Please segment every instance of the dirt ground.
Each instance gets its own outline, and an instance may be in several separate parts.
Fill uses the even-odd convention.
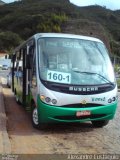
[[[33,128],[31,123],[30,114],[27,113],[21,105],[16,104],[14,96],[10,89],[7,88],[6,85],[3,85],[4,100],[5,104],[5,108],[7,116],[7,129],[9,136],[11,144],[12,153],[15,154],[62,154],[98,154],[119,154],[120,152],[120,140],[119,142],[120,136],[120,106],[117,111],[116,118],[109,123],[106,127],[102,128],[96,129],[92,127],[91,123],[78,124],[50,125],[49,125],[47,129],[43,130],[38,130]]]

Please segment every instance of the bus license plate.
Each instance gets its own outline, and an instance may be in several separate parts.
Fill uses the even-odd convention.
[[[77,111],[76,114],[77,117],[87,116],[91,115],[91,112],[89,111]]]

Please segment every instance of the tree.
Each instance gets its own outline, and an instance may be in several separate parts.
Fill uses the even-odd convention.
[[[0,51],[9,51],[14,48],[20,44],[22,40],[19,35],[10,31],[6,31],[8,32],[0,32]]]

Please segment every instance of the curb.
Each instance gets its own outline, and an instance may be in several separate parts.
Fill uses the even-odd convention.
[[[0,150],[0,152],[3,152],[0,154],[11,154],[11,145],[9,137],[6,126],[7,124],[7,117],[5,111],[4,98],[2,84],[1,77],[0,79],[0,132],[1,132],[0,136],[1,134],[0,139],[0,146],[2,150]]]

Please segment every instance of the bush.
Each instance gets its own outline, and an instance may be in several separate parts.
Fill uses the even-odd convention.
[[[119,90],[120,88],[120,78],[118,80],[117,78],[117,83]]]
[[[8,51],[12,49],[10,48],[13,48],[17,46],[21,43],[22,40],[18,34],[8,31],[6,32],[0,32],[0,50],[2,51],[6,51],[7,50]]]

